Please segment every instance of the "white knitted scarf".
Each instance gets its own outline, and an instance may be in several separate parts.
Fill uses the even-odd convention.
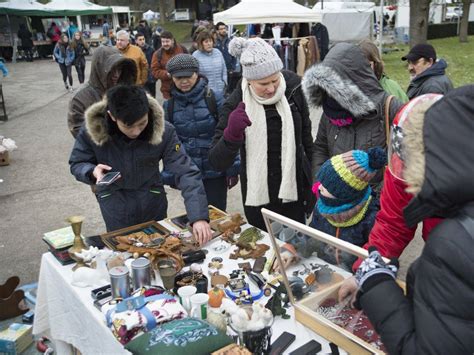
[[[261,206],[269,203],[267,149],[267,121],[263,105],[275,105],[282,122],[281,159],[281,163],[282,179],[278,196],[284,203],[297,201],[298,197],[296,181],[296,149],[293,119],[289,103],[285,95],[286,85],[286,81],[280,72],[280,84],[274,96],[268,99],[259,98],[250,86],[245,78],[242,79],[242,97],[246,108],[245,110],[252,124],[246,128],[245,133],[246,154],[247,190],[245,206]]]

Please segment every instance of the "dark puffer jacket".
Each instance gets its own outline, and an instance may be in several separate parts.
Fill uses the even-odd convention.
[[[92,185],[95,181],[91,173],[98,163],[109,165],[113,170],[121,172],[121,178],[111,185],[106,186],[96,185],[96,196],[108,231],[114,230],[153,220],[161,220],[167,216],[167,200],[159,170],[160,159],[176,176],[177,187],[182,191],[187,214],[191,223],[200,220],[208,220],[207,199],[200,173],[181,145],[171,124],[164,121],[163,112],[157,101],[149,96],[149,128],[151,132],[149,140],[140,138],[132,140],[110,128],[108,122],[106,98],[92,106],[86,113],[86,125],[81,130],[77,138],[69,161],[71,172],[79,181]]]
[[[415,122],[405,129],[406,157],[404,175],[412,192],[416,195],[404,211],[406,223],[411,227],[427,217],[436,215],[447,217],[431,233],[420,258],[410,268],[407,277],[407,297],[390,276],[361,295],[361,305],[375,327],[390,354],[443,354],[457,355],[474,353],[474,189],[473,181],[474,169],[472,162],[472,137],[474,133],[474,85],[451,90],[445,97],[434,104],[422,117],[421,122]],[[466,228],[461,223],[462,216],[469,216],[471,225]]]
[[[286,82],[286,96],[290,105],[294,124],[296,149],[296,161],[298,200],[309,214],[314,206],[314,198],[311,191],[312,184],[310,159],[312,152],[311,122],[309,118],[309,112],[301,88],[300,79],[295,73],[283,70],[282,73]],[[216,130],[209,156],[210,163],[218,170],[224,171],[233,165],[235,157],[240,153],[241,163],[240,175],[241,179],[241,189],[244,205],[247,192],[246,157],[245,140],[239,143],[226,141],[223,135],[223,131],[227,126],[229,115],[242,100],[241,81],[224,104]],[[270,202],[278,202],[278,189],[281,181],[281,168],[270,165],[268,169],[268,174]],[[279,131],[272,131],[273,124],[268,130],[268,135],[281,136],[281,126]],[[277,111],[267,108],[266,115]],[[275,181],[279,176],[280,181]]]
[[[211,165],[209,161],[208,154],[216,128],[217,120],[211,113],[206,102],[205,97],[208,93],[207,79],[200,77],[195,86],[188,92],[182,92],[173,86],[171,92],[173,104],[173,116],[169,117],[169,100],[164,103],[165,119],[174,125],[178,136],[185,148],[187,153],[192,159],[201,172],[203,179],[210,179],[225,176],[237,176],[239,171],[239,165],[238,156],[232,167],[226,172],[216,171]],[[221,110],[224,100],[222,94],[218,93],[214,93],[218,112]],[[170,181],[169,178],[170,173],[166,170],[162,172],[166,181]]]
[[[433,93],[446,94],[450,90],[454,88],[449,78],[445,75],[445,71],[447,67],[447,64],[442,58],[430,67],[412,80],[409,85],[407,90],[407,94],[410,99],[424,94]]]
[[[315,107],[321,106],[326,95],[328,95],[338,102],[340,106],[355,115],[355,122],[348,126],[340,127],[333,125],[324,113],[321,118],[316,139],[314,143],[312,161],[313,175],[314,179],[321,166],[327,159],[354,149],[367,150],[373,146],[386,147],[385,113],[384,112],[386,100],[389,95],[381,87],[367,60],[358,46],[346,43],[341,43],[334,46],[329,52],[322,63],[314,65],[305,72],[302,82],[302,86],[309,105]],[[394,98],[390,106],[390,124],[402,104]],[[373,185],[379,183],[382,179],[382,173],[380,172],[372,179]]]
[[[67,119],[70,132],[76,138],[85,120],[85,111],[95,103],[101,101],[103,96],[107,90],[113,86],[111,79],[111,75],[116,69],[121,73],[116,84],[130,85],[136,83],[137,69],[134,61],[125,57],[114,47],[103,46],[95,50],[92,57],[90,77],[88,83],[75,94],[69,104],[68,115]]]

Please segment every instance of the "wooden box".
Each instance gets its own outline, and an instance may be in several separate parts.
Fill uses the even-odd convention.
[[[0,166],[6,166],[10,164],[9,153],[10,152],[6,151],[1,153],[0,154]]]
[[[298,300],[292,292],[290,284],[291,277],[295,275],[289,268],[282,273],[284,283],[288,292],[289,299],[294,309],[296,320],[325,338],[329,341],[334,343],[346,351],[351,354],[385,354],[382,350],[342,327],[328,318],[326,318],[318,312],[318,308],[326,301],[333,298],[337,299],[337,293],[345,277],[349,277],[351,273],[341,269],[336,265],[330,265],[331,269],[335,270],[334,274],[339,276],[336,278],[332,277],[332,282],[326,287],[319,287],[313,292],[309,292],[304,296]],[[290,219],[268,210],[262,208],[262,213],[274,247],[276,258],[281,266],[283,265],[279,251],[281,242],[272,227],[272,222],[277,222],[287,228],[293,229],[310,238],[314,238],[342,251],[346,252],[355,256],[364,258],[368,256],[367,250],[353,245],[310,227],[294,221]],[[308,259],[299,261],[299,265],[309,265]],[[322,263],[328,264],[328,263],[319,258]],[[385,262],[390,262],[386,258]],[[403,288],[403,283],[399,282]]]

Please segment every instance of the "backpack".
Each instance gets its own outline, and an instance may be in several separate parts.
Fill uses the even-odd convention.
[[[48,38],[52,39],[54,37],[55,33],[55,31],[53,27],[50,27],[47,31],[46,35],[47,35]]]
[[[208,109],[211,114],[215,119],[217,122],[218,120],[218,110],[216,98],[214,93],[207,85],[205,89],[206,90],[205,101]],[[167,100],[167,106],[168,122],[172,122],[173,113],[174,109],[174,99],[172,96],[171,98]]]

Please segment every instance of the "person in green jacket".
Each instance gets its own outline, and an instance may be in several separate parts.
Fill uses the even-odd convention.
[[[408,102],[408,97],[404,90],[400,86],[397,82],[391,79],[385,75],[384,70],[384,64],[381,58],[377,47],[372,41],[368,40],[364,40],[358,45],[370,63],[373,70],[380,84],[385,91],[391,95],[393,95],[399,99],[403,103]]]

